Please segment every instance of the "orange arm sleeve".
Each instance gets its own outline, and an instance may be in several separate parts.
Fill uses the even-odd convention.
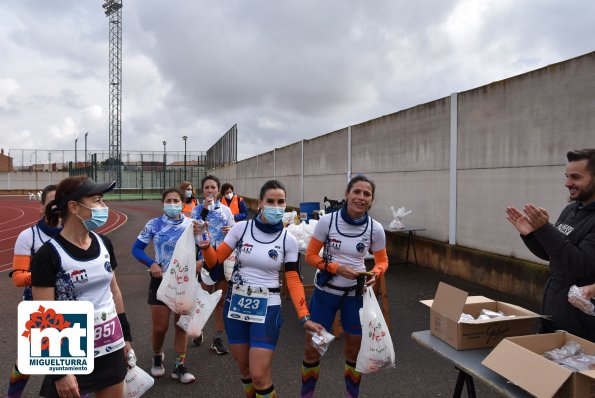
[[[297,271],[286,271],[285,274],[288,289],[290,293],[292,301],[297,313],[299,319],[305,316],[310,315],[306,303],[305,294],[303,285],[300,277]]]
[[[312,266],[320,270],[324,270],[326,265],[325,261],[319,255],[320,249],[323,247],[324,243],[312,237],[311,237],[307,248],[305,258],[307,263]],[[331,272],[332,274],[336,274],[338,264],[331,262],[328,266],[327,271]]]
[[[31,256],[21,255],[14,255],[13,260],[13,267],[12,280],[14,285],[18,287],[25,287],[31,285],[31,279],[30,264]]]
[[[388,258],[385,247],[384,249],[378,251],[373,253],[374,257],[375,265],[373,269],[372,268],[372,272],[376,273],[378,276],[382,276],[386,271],[388,267]]]
[[[203,257],[208,268],[210,269],[215,267],[217,263],[222,264],[224,260],[228,258],[234,250],[225,243],[223,243],[217,247],[217,250],[210,245],[207,249],[202,250]]]

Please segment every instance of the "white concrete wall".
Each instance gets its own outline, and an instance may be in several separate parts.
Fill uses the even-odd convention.
[[[514,229],[505,221],[504,208],[510,205],[520,206],[529,201],[549,209],[553,222],[565,204],[567,193],[563,186],[565,155],[568,150],[595,146],[595,52],[579,57],[458,94],[457,104],[457,158],[456,244],[489,252],[536,261],[540,261],[525,248]],[[273,174],[287,185],[289,205],[298,206],[302,200],[301,181],[303,176],[303,201],[322,201],[325,195],[335,199],[343,197],[348,173],[364,173],[376,181],[377,189],[372,215],[386,225],[391,221],[390,205],[414,210],[405,220],[407,224],[423,226],[427,229],[418,235],[445,242],[449,241],[450,139],[451,96],[437,100],[304,141],[304,174],[301,170],[302,143],[298,142],[276,150],[272,172],[269,152],[214,171],[221,176],[231,167],[236,167],[236,190],[246,197],[257,197],[259,186]],[[351,171],[347,167],[351,157]]]

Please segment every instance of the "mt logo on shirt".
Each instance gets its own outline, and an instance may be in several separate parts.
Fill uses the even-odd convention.
[[[253,248],[253,245],[249,243],[244,243],[242,246],[242,252],[247,253],[245,254],[250,254]]]
[[[88,282],[88,278],[87,273],[85,269],[78,269],[80,270],[75,270],[70,273],[69,276],[72,282],[75,283],[84,283]]]
[[[329,241],[331,247],[336,249],[339,250],[342,242],[340,240],[333,238]]]

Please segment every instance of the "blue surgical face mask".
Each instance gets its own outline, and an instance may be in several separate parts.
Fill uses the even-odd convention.
[[[87,230],[92,231],[104,225],[109,217],[109,207],[98,207],[90,208],[80,203],[76,203],[78,204],[90,210],[91,210],[91,218],[87,219],[82,219],[78,214],[76,215],[80,218]]]
[[[163,207],[165,213],[169,218],[176,219],[178,218],[182,211],[182,205],[180,204],[164,204]]]
[[[285,211],[285,207],[265,206],[264,206],[263,210],[263,214],[268,223],[272,225],[279,223],[282,219]]]
[[[194,192],[190,189],[186,190],[185,191],[185,197],[187,198],[191,198],[193,193]]]

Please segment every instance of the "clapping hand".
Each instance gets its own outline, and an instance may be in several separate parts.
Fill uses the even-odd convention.
[[[522,235],[527,235],[546,224],[549,220],[549,215],[546,209],[539,207],[539,208],[532,204],[526,204],[524,208],[524,213],[514,207],[509,207],[506,209],[507,219]]]

